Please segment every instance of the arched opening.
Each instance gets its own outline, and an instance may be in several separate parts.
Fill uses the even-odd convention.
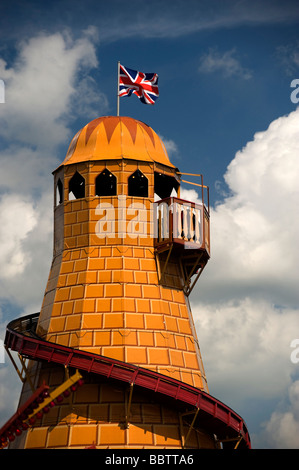
[[[69,200],[77,199],[85,197],[85,180],[83,176],[79,173],[76,170],[76,172],[70,180],[69,183]]]
[[[138,169],[128,178],[128,196],[148,197],[148,180],[144,174]]]
[[[161,199],[167,198],[174,195],[176,196],[178,194],[173,194],[174,192],[177,193],[179,186],[179,184],[175,178],[171,176],[162,173],[156,172],[154,174],[154,193]]]
[[[117,194],[117,180],[115,176],[108,169],[104,169],[97,177],[95,183],[96,196],[113,196]]]
[[[59,178],[57,182],[56,189],[56,206],[57,206],[63,203],[63,198],[64,200],[63,193],[63,185],[61,179]]]

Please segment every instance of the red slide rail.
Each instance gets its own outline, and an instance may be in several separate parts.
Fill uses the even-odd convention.
[[[218,439],[223,442],[233,439],[241,439],[238,448],[251,448],[250,438],[246,424],[240,416],[227,406],[204,391],[175,379],[153,371],[128,363],[120,361],[107,357],[45,341],[35,334],[35,329],[39,314],[39,312],[13,321],[8,324],[4,343],[7,348],[17,352],[22,356],[33,360],[44,361],[74,368],[89,373],[97,374],[108,379],[113,379],[123,383],[133,384],[143,389],[157,394],[161,397],[174,400],[178,404],[187,406],[195,411],[199,410],[197,419],[204,423],[205,428],[216,434]]]
[[[0,449],[7,447],[8,443],[14,441],[16,436],[19,436],[23,431],[28,429],[29,425],[34,422],[28,418],[39,404],[44,402],[45,398],[50,395],[48,394],[49,386],[44,383],[30,396],[30,397],[14,414],[2,427],[0,430]],[[28,425],[27,419],[30,423]]]

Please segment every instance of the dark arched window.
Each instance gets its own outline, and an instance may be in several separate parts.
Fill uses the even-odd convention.
[[[85,180],[82,175],[80,175],[77,171],[70,180],[69,183],[69,200],[73,199],[77,199],[85,197]]]
[[[107,169],[105,169],[98,175],[95,182],[96,188],[96,196],[113,196],[117,194],[117,181],[115,176]]]
[[[138,169],[128,178],[128,195],[131,196],[148,197],[148,180],[142,172]]]
[[[162,173],[155,172],[154,175],[154,192],[162,199],[167,198],[171,196],[173,189],[177,192],[179,185],[175,178],[168,175],[166,175]]]
[[[63,185],[60,178],[59,178],[57,182],[56,189],[56,205],[59,205],[63,203],[63,198],[64,200],[63,193]]]

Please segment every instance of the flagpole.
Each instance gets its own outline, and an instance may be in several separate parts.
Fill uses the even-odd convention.
[[[120,63],[118,60],[118,73],[117,90],[117,116],[119,116],[119,97],[120,99],[119,94],[119,89],[120,73]]]

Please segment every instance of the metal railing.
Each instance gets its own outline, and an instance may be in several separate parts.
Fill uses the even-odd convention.
[[[204,204],[198,204],[180,199],[175,197],[170,197],[156,202],[156,213],[155,222],[156,220],[155,233],[156,245],[163,243],[168,243],[172,242],[186,245],[185,248],[204,249],[209,253],[210,247],[209,211]]]

